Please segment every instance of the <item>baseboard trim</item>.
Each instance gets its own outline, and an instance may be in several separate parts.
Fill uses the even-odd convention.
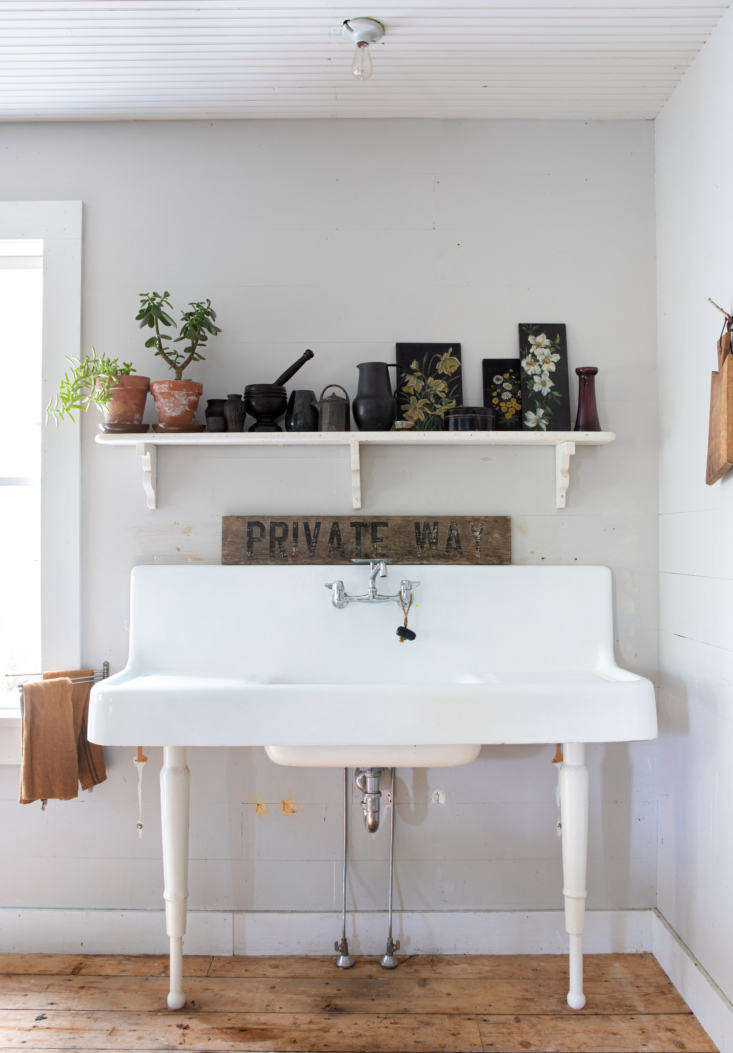
[[[655,909],[651,913],[652,950],[657,960],[721,1053],[733,1053],[733,1003],[704,968],[660,911]]]
[[[168,941],[165,931],[164,910],[57,909],[53,908],[0,908],[0,953],[164,954],[168,952]],[[185,954],[233,954],[233,916],[230,911],[188,911],[187,933],[184,943]]]
[[[471,954],[564,953],[567,949],[563,910],[551,911],[399,911],[394,914],[394,937],[400,941],[402,953]],[[238,954],[328,954],[340,932],[340,915],[333,913],[294,914],[253,912],[235,914],[233,950]],[[644,950],[648,948],[651,935],[649,910],[630,911],[589,911],[586,916],[586,945],[591,952]],[[352,954],[383,955],[387,936],[385,915],[381,912],[361,912],[349,916],[347,931]]]
[[[163,954],[168,950],[163,910],[94,910],[2,908],[0,912],[0,953],[76,953]],[[566,953],[567,947],[563,910],[528,911],[396,911],[394,917],[394,932],[403,953],[434,953],[457,954]],[[187,954],[247,955],[330,954],[340,931],[341,919],[337,912],[243,912],[190,910],[184,948]],[[586,912],[585,950],[589,953],[638,952],[652,949],[651,909]],[[369,955],[383,954],[386,940],[386,920],[383,912],[360,912],[349,915],[347,932],[353,953]]]

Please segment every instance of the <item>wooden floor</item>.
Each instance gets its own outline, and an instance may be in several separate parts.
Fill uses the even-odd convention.
[[[651,954],[585,956],[587,1009],[575,1013],[566,1007],[567,965],[565,956],[423,956],[404,959],[395,972],[385,973],[374,960],[361,960],[348,972],[337,971],[331,958],[188,957],[184,962],[188,1007],[174,1014],[165,1008],[167,962],[165,958],[67,955],[0,955],[0,1050],[38,1050],[167,1050],[385,1053],[551,1051],[614,1053],[705,1053],[716,1049]]]

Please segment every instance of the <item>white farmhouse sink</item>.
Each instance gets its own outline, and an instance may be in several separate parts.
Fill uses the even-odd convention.
[[[336,576],[333,567],[142,566],[132,573],[130,656],[125,670],[95,686],[88,725],[91,739],[108,745],[266,746],[276,763],[336,766],[375,763],[418,766],[468,763],[483,743],[605,742],[655,737],[656,715],[651,683],[616,666],[612,646],[611,575],[605,567],[488,567],[446,566],[391,567],[382,591],[394,591],[401,576],[421,579],[410,620],[418,639],[400,644],[394,632],[402,617],[397,604],[359,604],[337,611],[322,584]],[[364,591],[364,567],[337,568],[350,592]],[[379,752],[382,747],[401,747],[405,753]]]
[[[654,738],[658,732],[652,683],[616,666],[613,651],[611,574],[603,567],[488,567],[448,566],[392,567],[381,591],[394,592],[402,576],[422,581],[409,619],[418,639],[400,644],[394,632],[402,617],[396,604],[359,604],[336,610],[322,585],[343,576],[348,593],[364,592],[364,567],[268,567],[137,567],[132,574],[130,653],[126,669],[93,687],[89,719],[89,739],[106,745],[165,747],[161,777],[166,919],[171,948],[169,1007],[184,1005],[181,953],[186,921],[189,777],[184,747],[264,746],[276,764],[347,767],[438,766],[471,762],[483,743],[564,743],[564,760],[559,770],[566,930],[570,939],[570,1006],[582,1008],[582,948],[589,787],[584,744]]]

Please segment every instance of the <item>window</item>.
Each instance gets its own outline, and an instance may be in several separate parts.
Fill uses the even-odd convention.
[[[67,357],[80,354],[81,274],[81,202],[0,202],[0,310],[4,322],[0,331],[0,359],[3,381],[3,412],[0,416],[0,718],[18,718],[17,678],[6,678],[5,673],[36,674],[43,668],[72,667],[80,663],[80,425],[43,426],[44,410],[67,366]]]
[[[24,239],[0,241],[0,316],[3,320],[0,342],[0,372],[6,392],[3,412],[0,416],[0,522],[2,526],[2,545],[0,549],[0,580],[3,584],[3,600],[0,606],[0,668],[3,672],[0,689],[14,692],[18,676],[41,667],[40,518],[42,343],[43,244],[40,240]],[[0,702],[1,708],[12,708],[12,697]]]

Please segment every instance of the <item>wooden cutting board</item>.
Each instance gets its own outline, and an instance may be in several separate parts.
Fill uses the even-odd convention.
[[[722,359],[720,369],[711,373],[711,387],[708,450],[706,472],[706,482],[709,486],[719,480],[733,465],[733,355],[729,351]]]

